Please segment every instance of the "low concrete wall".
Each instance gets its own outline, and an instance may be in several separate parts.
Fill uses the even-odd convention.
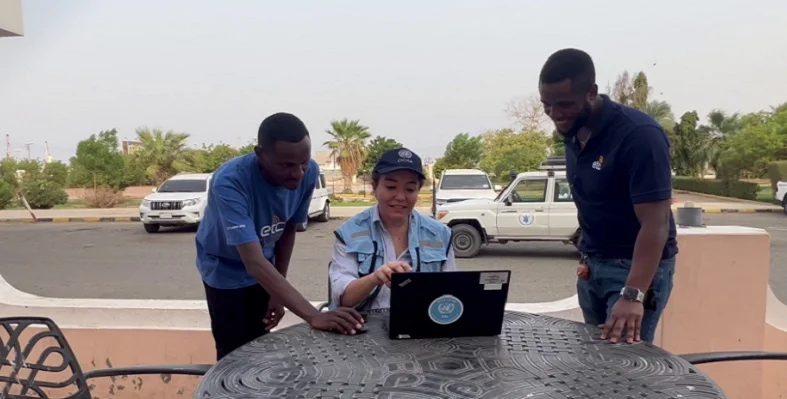
[[[679,229],[680,250],[673,294],[659,325],[656,344],[674,353],[739,350],[787,351],[787,307],[774,296],[767,285],[769,264],[769,237],[764,230],[735,227],[711,227],[703,229]],[[151,364],[212,363],[215,355],[205,304],[200,301],[118,300],[44,298],[17,291],[0,277],[0,312],[3,316],[26,315],[46,316],[56,321],[64,330],[85,369]],[[730,399],[787,398],[787,362],[735,362],[700,366],[725,390]],[[98,398],[158,398],[191,397],[198,381],[197,377],[143,376],[94,381],[93,397]],[[545,314],[581,321],[576,295],[560,301],[530,304],[508,304],[508,310]],[[288,313],[281,328],[301,321]]]

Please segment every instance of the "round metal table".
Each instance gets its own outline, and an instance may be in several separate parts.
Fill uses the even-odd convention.
[[[504,399],[535,398],[555,399],[570,398],[725,398],[720,388],[701,372],[682,359],[647,343],[615,344],[599,340],[600,330],[594,326],[540,315],[506,312],[502,335],[492,337],[481,337],[411,340],[389,340],[384,328],[387,312],[372,312],[367,319],[368,333],[351,336],[313,330],[304,323],[285,328],[255,340],[228,355],[211,368],[203,378],[195,393],[195,398],[477,398]]]

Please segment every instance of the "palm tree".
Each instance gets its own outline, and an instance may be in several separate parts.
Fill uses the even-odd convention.
[[[723,143],[726,137],[736,133],[740,129],[742,125],[739,112],[728,115],[725,111],[718,109],[714,109],[707,115],[710,124],[700,127],[706,131],[710,138],[710,143],[708,151],[708,166],[719,175],[720,159]]]
[[[147,165],[146,172],[151,179],[158,186],[181,170],[187,167],[186,160],[186,141],[190,135],[186,133],[178,133],[170,131],[165,133],[157,129],[151,129],[143,128],[137,130],[138,139],[141,143],[141,148],[135,152]]]
[[[331,122],[331,129],[325,131],[332,138],[323,144],[331,150],[331,154],[339,163],[344,183],[344,192],[352,192],[352,178],[356,176],[364,161],[366,153],[366,140],[371,137],[368,127],[361,125],[358,120],[354,120],[350,121],[346,118],[340,121],[335,120]]]
[[[670,104],[665,101],[654,100],[647,103],[644,112],[653,118],[666,130],[671,129],[675,124],[675,118],[671,108]]]

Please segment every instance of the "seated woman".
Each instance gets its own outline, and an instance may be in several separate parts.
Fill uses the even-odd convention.
[[[377,204],[346,221],[335,232],[336,240],[329,272],[331,294],[329,308],[354,307],[359,310],[383,309],[390,307],[390,283],[392,273],[451,271],[456,270],[455,260],[451,244],[451,231],[449,227],[413,209],[425,180],[421,160],[417,155],[406,149],[397,149],[385,152],[375,166],[372,173],[372,185]]]

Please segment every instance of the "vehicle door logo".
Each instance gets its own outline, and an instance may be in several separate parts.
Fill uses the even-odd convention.
[[[428,309],[429,318],[436,324],[445,325],[451,324],[460,319],[463,313],[463,304],[459,299],[451,295],[444,295],[435,299],[430,305]]]
[[[521,225],[525,226],[529,226],[533,224],[535,220],[535,215],[527,213],[521,213],[519,217],[519,221]]]

